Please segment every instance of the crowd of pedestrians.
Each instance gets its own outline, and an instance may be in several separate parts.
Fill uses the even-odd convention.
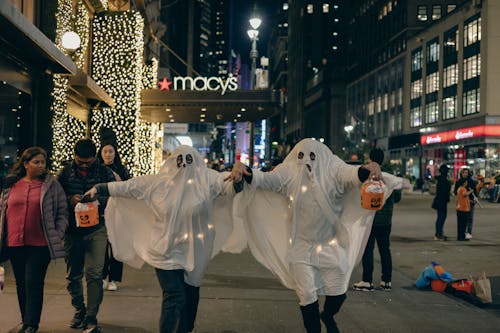
[[[394,203],[401,201],[401,188],[408,188],[408,181],[382,172],[383,152],[379,149],[372,150],[369,164],[355,166],[346,164],[324,145],[312,139],[304,139],[293,148],[283,162],[268,172],[253,170],[238,162],[226,173],[206,167],[201,155],[192,147],[180,146],[167,157],[158,174],[132,178],[120,159],[116,136],[101,136],[100,150],[91,139],[79,139],[73,148],[73,157],[54,177],[46,169],[47,155],[42,148],[32,147],[25,150],[3,181],[0,202],[0,256],[9,259],[13,270],[22,322],[19,333],[37,332],[42,311],[45,274],[51,260],[64,257],[67,267],[67,287],[75,312],[68,326],[89,333],[100,332],[98,316],[104,290],[116,291],[122,279],[123,262],[138,268],[145,262],[154,267],[162,293],[159,329],[161,333],[185,333],[193,331],[198,308],[200,287],[210,259],[220,250],[241,251],[236,245],[241,235],[232,235],[232,221],[215,221],[217,210],[231,208],[228,219],[235,214],[260,234],[247,233],[245,240],[255,257],[275,274],[285,286],[296,291],[305,329],[309,333],[321,333],[321,321],[326,326],[328,333],[339,332],[334,316],[344,303],[351,273],[358,259],[362,257],[363,280],[353,285],[354,290],[373,290],[374,247],[376,242],[381,258],[382,272],[380,288],[387,291],[392,289],[392,259],[390,249],[390,236]],[[468,169],[463,169],[453,191],[457,197],[457,240],[466,241],[472,239],[472,232],[476,185]],[[365,212],[351,199],[359,195],[359,185],[366,180],[383,178],[388,192],[382,209],[373,214]],[[448,240],[443,232],[451,190],[447,165],[439,167],[436,195],[431,206],[437,211],[434,240]],[[96,215],[81,213],[81,206],[98,200]],[[235,205],[227,205],[237,193],[241,196]],[[233,248],[223,245],[228,237],[232,237]],[[321,312],[318,295],[326,295]],[[274,224],[272,231],[266,227],[270,216]],[[277,199],[275,195],[283,196],[285,200]],[[83,277],[87,286],[84,294]]]

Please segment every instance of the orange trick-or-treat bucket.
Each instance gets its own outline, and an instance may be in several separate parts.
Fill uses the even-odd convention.
[[[364,182],[361,188],[361,204],[362,208],[370,210],[378,210],[382,209],[385,189],[385,186],[382,181],[369,180]]]
[[[75,216],[77,227],[91,227],[97,225],[99,222],[98,201],[92,201],[94,202],[82,203],[78,203],[75,209]]]

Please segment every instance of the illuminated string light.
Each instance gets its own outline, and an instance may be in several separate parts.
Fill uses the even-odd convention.
[[[57,171],[62,167],[64,162],[73,159],[73,147],[77,140],[85,136],[85,123],[75,118],[67,113],[67,93],[69,85],[69,80],[66,76],[54,75],[53,80],[54,88],[51,94],[53,98],[51,108],[52,115],[51,124],[53,133],[52,144],[52,170]],[[72,0],[59,0],[56,15],[56,35],[55,37],[56,45],[61,51],[66,52],[62,46],[61,41],[62,36],[65,32],[73,30],[72,21]],[[76,16],[81,15],[75,22],[75,28],[82,41],[80,51],[74,53],[74,59],[80,67],[83,62],[83,58],[88,44],[89,32],[88,14],[82,13],[82,6],[85,12],[83,1],[77,7]]]

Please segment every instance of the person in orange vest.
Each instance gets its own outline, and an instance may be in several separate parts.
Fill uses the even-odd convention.
[[[468,190],[468,178],[461,178],[457,183],[457,205],[456,209],[457,213],[457,241],[467,241],[470,239],[466,238],[466,228],[469,217],[471,213],[471,204],[469,199],[469,195],[474,191],[472,188]]]

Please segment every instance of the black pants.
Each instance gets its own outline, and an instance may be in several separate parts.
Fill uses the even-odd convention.
[[[199,287],[190,286],[184,282],[184,270],[179,269],[175,270],[164,270],[156,268],[155,271],[162,290],[163,297],[162,302],[162,307],[160,319],[160,333],[183,333],[190,332],[194,329],[194,325],[196,317],[199,300]]]
[[[23,324],[31,326],[38,327],[40,320],[43,305],[44,283],[46,273],[50,259],[50,254],[47,246],[24,246],[20,247],[8,247],[10,260],[13,270],[16,282],[16,286],[19,306],[21,313]]]
[[[391,282],[392,276],[392,260],[390,248],[390,241],[391,225],[385,226],[380,226],[374,225],[372,228],[364,253],[362,258],[363,274],[363,281],[373,283],[374,255],[374,246],[376,240],[381,260],[382,272],[382,281],[387,282]]]
[[[457,240],[465,240],[465,234],[468,221],[470,217],[470,212],[457,211]]]
[[[104,264],[103,275],[104,280],[109,277],[109,281],[121,282],[122,280],[123,267],[123,263],[115,259],[113,255],[111,244],[108,241]]]

